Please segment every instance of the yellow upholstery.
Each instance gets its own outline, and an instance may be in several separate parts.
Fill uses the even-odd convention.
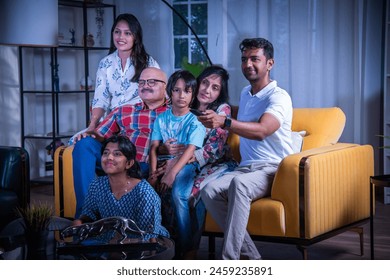
[[[340,108],[336,107],[330,108],[294,108],[293,114],[292,131],[306,131],[306,135],[304,139],[302,151],[314,148],[337,143],[344,129],[346,119],[345,115]]]
[[[370,213],[369,204],[369,178],[373,175],[374,169],[373,148],[369,145],[361,145],[337,142],[343,131],[346,119],[344,114],[340,108],[296,108],[293,114],[292,131],[299,131],[304,130],[308,133],[304,136],[302,152],[287,156],[281,163],[275,176],[270,197],[263,198],[253,202],[247,228],[253,239],[266,240],[272,237],[277,241],[290,243],[284,239],[289,239],[291,243],[298,244],[300,239],[302,243],[335,230],[367,219]],[[211,236],[222,233],[208,212],[206,219],[205,234]],[[239,138],[235,135],[230,135],[228,142],[236,159],[239,159]]]
[[[55,212],[57,216],[65,217],[70,218],[74,218],[75,214],[76,206],[76,202],[74,189],[73,182],[73,165],[72,158],[73,146],[62,146],[57,148],[54,155],[54,183],[55,205]]]

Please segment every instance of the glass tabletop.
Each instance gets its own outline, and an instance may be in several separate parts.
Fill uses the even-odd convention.
[[[138,238],[127,238],[120,243],[119,243],[114,231],[112,235],[108,232],[105,237],[99,236],[88,237],[88,238],[82,241],[74,240],[71,238],[62,239],[59,233],[55,234],[57,241],[56,253],[58,258],[81,259],[152,259],[172,259],[174,255],[174,242],[169,238],[160,236],[154,239],[153,242],[147,241],[143,241]],[[104,238],[111,235],[111,238]]]
[[[88,223],[84,223],[80,225],[73,225],[58,231],[55,235],[57,243],[56,248],[56,254],[60,257],[65,255],[70,256],[74,259],[148,259],[152,258],[163,259],[171,259],[174,255],[174,242],[170,239],[151,232],[142,231],[135,222],[131,219],[118,216],[116,217],[109,217]]]

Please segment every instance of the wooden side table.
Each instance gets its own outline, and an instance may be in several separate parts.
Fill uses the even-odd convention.
[[[379,175],[377,176],[371,176],[370,179],[370,243],[371,255],[371,259],[374,260],[374,201],[375,187],[390,187],[390,175]]]

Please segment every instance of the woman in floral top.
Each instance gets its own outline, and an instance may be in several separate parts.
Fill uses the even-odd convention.
[[[104,114],[107,113],[120,106],[128,104],[135,104],[141,102],[138,92],[138,81],[141,71],[148,67],[154,67],[159,68],[159,64],[147,53],[143,44],[143,35],[142,28],[137,18],[131,14],[126,13],[118,15],[112,26],[111,33],[111,41],[109,54],[100,60],[96,75],[96,80],[94,96],[92,103],[92,109],[90,123],[87,128],[79,132],[69,140],[68,145],[72,145],[75,141],[75,137],[86,131],[91,131],[96,128]]]
[[[125,13],[118,16],[113,24],[111,31],[111,44],[109,54],[100,61],[96,75],[96,83],[94,97],[92,103],[92,110],[91,121],[98,122],[105,112],[126,104],[135,104],[141,102],[138,92],[138,80],[142,70],[148,67],[154,67],[159,68],[158,63],[147,53],[143,44],[143,34],[141,25],[134,15]]]
[[[226,142],[228,137],[228,131],[222,128],[212,129],[206,128],[206,135],[203,148],[195,151],[195,157],[199,164],[201,169],[200,173],[196,176],[191,196],[190,202],[193,207],[198,203],[200,198],[199,191],[209,181],[221,175],[229,169],[233,168],[238,164],[229,157],[230,149]],[[229,77],[227,71],[221,67],[217,66],[210,66],[201,73],[198,78],[198,92],[197,97],[192,106],[200,111],[212,110],[221,115],[231,116],[231,108],[228,102],[228,81]]]

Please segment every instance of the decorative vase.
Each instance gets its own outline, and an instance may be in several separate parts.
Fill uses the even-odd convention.
[[[46,251],[47,245],[47,241],[49,232],[48,230],[36,231],[31,231],[27,230],[25,234],[27,246],[27,259],[30,260],[43,260],[47,258]]]
[[[93,88],[93,81],[88,75],[87,79],[87,83],[86,85],[85,77],[82,77],[80,80],[80,89],[82,90],[89,89],[87,90],[92,90]]]

